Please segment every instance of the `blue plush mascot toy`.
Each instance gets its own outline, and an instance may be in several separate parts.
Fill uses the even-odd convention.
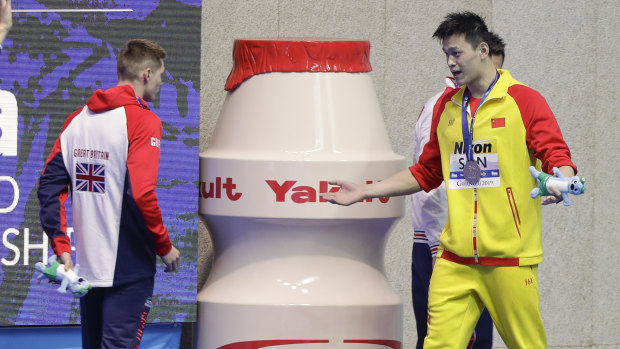
[[[552,168],[555,176],[550,175],[546,173],[538,171],[534,166],[530,166],[529,170],[533,178],[538,179],[538,187],[533,189],[529,195],[533,198],[540,196],[551,196],[556,195],[549,190],[549,186],[552,186],[561,192],[561,195],[565,206],[569,206],[571,203],[568,197],[568,193],[575,195],[579,195],[584,193],[586,189],[585,186],[585,179],[579,176],[575,176],[568,178],[563,176],[557,167]]]

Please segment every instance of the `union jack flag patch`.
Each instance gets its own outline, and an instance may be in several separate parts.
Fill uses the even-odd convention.
[[[75,178],[75,190],[79,191],[99,193],[105,193],[105,166],[100,164],[84,163],[76,163]]]

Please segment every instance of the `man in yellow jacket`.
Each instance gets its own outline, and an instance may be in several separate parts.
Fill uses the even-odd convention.
[[[546,337],[540,313],[537,264],[542,262],[541,201],[530,197],[530,190],[538,184],[527,169],[539,159],[544,172],[551,173],[553,167],[558,167],[565,177],[573,177],[577,170],[554,116],[543,97],[537,92],[514,79],[507,70],[497,70],[489,56],[489,32],[482,18],[472,12],[449,13],[433,35],[441,42],[448,66],[460,88],[441,95],[433,119],[430,139],[417,164],[383,181],[360,185],[343,181],[333,181],[342,188],[338,192],[321,194],[323,198],[334,203],[349,205],[366,198],[405,195],[422,190],[429,191],[445,181],[447,188],[449,219],[441,235],[437,261],[432,276],[429,291],[428,331],[423,348],[465,348],[482,310],[487,307],[502,338],[509,348],[546,348]],[[560,202],[559,191],[556,197],[544,197],[543,204]]]

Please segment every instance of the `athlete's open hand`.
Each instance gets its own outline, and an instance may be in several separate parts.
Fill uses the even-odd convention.
[[[559,190],[552,185],[549,185],[548,190],[554,194],[554,196],[545,196],[541,198],[541,203],[542,205],[555,204],[559,203],[563,201],[563,199]]]
[[[336,192],[329,192],[320,194],[323,199],[332,203],[343,205],[347,206],[357,202],[363,199],[364,197],[362,186],[358,184],[350,182],[338,180],[333,180],[328,183],[334,185],[340,186],[340,190]]]
[[[179,268],[180,262],[180,253],[173,245],[172,248],[169,253],[164,256],[160,257],[166,266],[164,272],[172,272]]]

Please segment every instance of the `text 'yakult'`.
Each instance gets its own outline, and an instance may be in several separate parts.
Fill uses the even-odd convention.
[[[369,182],[385,178],[405,166],[404,158],[392,151],[369,71],[369,41],[355,40],[258,39],[234,41],[234,66],[226,85],[228,92],[208,149],[200,155],[200,213],[214,238],[215,258],[208,280],[199,294],[198,348],[262,348],[402,348],[402,303],[385,278],[383,267],[384,244],[389,229],[404,212],[404,198],[375,198],[347,207],[330,204],[320,197],[320,193],[339,190],[328,181],[337,178]]]

